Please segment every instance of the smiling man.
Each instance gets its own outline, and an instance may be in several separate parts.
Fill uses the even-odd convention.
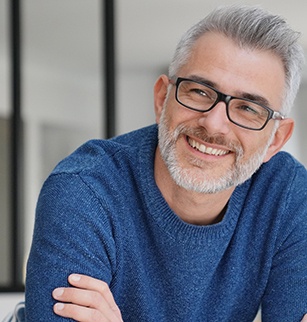
[[[159,123],[159,148],[156,154],[155,165],[155,180],[170,206],[181,218],[187,220],[187,216],[191,217],[192,222],[197,224],[208,223],[215,220],[227,203],[236,186],[247,180],[258,168],[262,163],[267,161],[278,152],[291,135],[294,120],[284,119],[278,126],[273,122],[268,122],[271,110],[268,106],[281,108],[285,82],[285,74],[282,62],[276,55],[269,51],[263,51],[238,46],[235,41],[217,32],[211,32],[205,34],[196,41],[187,63],[170,77],[176,79],[175,84],[165,74],[158,79],[155,89],[155,102],[157,123]],[[191,194],[195,193],[198,206],[191,208],[187,202],[187,191]],[[274,111],[280,120],[284,117],[279,112]],[[233,96],[221,94],[220,89]],[[165,100],[168,90],[170,96]],[[262,102],[268,104],[262,106]]]
[[[288,115],[298,89],[303,58],[303,52],[297,41],[298,36],[280,17],[272,15],[259,8],[240,6],[219,8],[188,31],[178,45],[168,75],[160,75],[154,87],[156,124],[109,140],[89,141],[57,166],[45,183],[38,201],[36,223],[31,252],[28,264],[26,290],[26,313],[28,321],[61,321],[63,317],[81,321],[246,321],[253,321],[261,305],[263,321],[301,321],[307,311],[307,175],[305,168],[289,154],[280,151],[292,134],[294,122]]]

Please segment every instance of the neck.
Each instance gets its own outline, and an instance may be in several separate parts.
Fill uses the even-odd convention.
[[[172,210],[185,222],[196,225],[209,225],[217,223],[223,219],[229,199],[234,189],[233,188],[214,194],[205,194],[187,190],[179,186],[173,181],[165,164],[157,148],[155,159],[155,177],[156,183],[165,199]]]

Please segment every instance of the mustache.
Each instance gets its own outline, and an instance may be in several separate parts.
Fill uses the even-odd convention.
[[[188,127],[182,124],[175,129],[175,130],[173,134],[174,135],[174,139],[178,139],[179,135],[191,136],[195,137],[206,143],[213,144],[222,145],[226,147],[231,151],[234,151],[239,156],[243,155],[243,150],[241,145],[237,142],[232,140],[226,139],[223,135],[217,134],[210,135],[205,128],[194,128]]]

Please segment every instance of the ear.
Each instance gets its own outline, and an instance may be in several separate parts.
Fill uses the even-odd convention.
[[[156,119],[156,123],[159,124],[160,120],[160,118],[164,105],[167,94],[168,87],[169,83],[169,78],[165,75],[161,75],[157,80],[154,86],[154,103]]]
[[[290,138],[293,132],[294,126],[294,120],[290,118],[288,118],[281,121],[279,126],[274,136],[274,138],[269,148],[265,157],[264,162],[266,162],[270,160],[277,152],[279,152],[286,143]]]

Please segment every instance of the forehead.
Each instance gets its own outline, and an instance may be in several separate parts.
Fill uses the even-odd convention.
[[[282,100],[285,88],[285,74],[283,65],[281,59],[275,54],[269,51],[259,50],[240,47],[232,40],[223,35],[216,33],[207,33],[198,39],[191,50],[191,54],[186,64],[180,70],[178,76],[188,77],[191,75],[197,75],[215,84],[215,87],[224,93],[240,97],[240,93],[248,93],[265,97],[270,106],[278,110],[282,104]]]

